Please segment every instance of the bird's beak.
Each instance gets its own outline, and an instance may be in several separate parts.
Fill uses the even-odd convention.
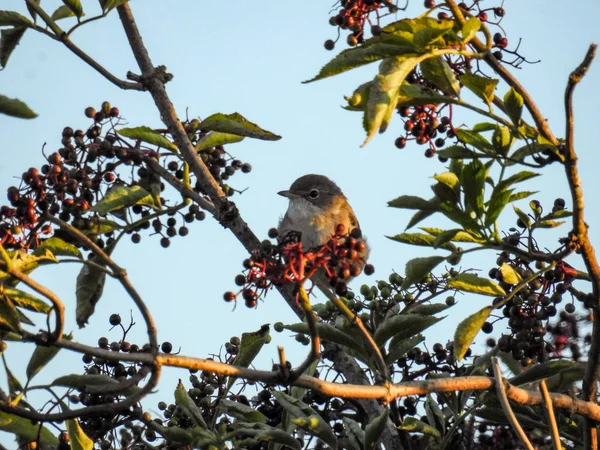
[[[280,195],[291,199],[297,197],[297,195],[293,193],[289,190],[284,190],[279,192],[278,191],[278,195]]]

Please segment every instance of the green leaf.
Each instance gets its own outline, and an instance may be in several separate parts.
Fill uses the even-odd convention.
[[[388,420],[389,412],[388,408],[385,406],[379,414],[374,417],[366,427],[365,431],[364,450],[374,450],[382,435]]]
[[[112,231],[123,228],[124,227],[115,222],[111,220],[97,217],[91,217],[90,220],[91,228],[85,230],[84,233],[87,235],[99,235],[109,233]]]
[[[451,241],[459,242],[476,243],[483,243],[484,239],[480,237],[477,237],[472,234],[461,229],[450,229],[452,230],[447,230],[440,233],[436,236],[432,246],[434,248],[438,248],[442,246]]]
[[[299,400],[291,396],[279,391],[272,391],[273,394],[277,401],[291,416],[295,418],[294,423],[301,426],[308,433],[321,439],[323,442],[334,450],[337,449],[337,440],[333,432],[328,424],[313,408]]]
[[[494,148],[496,152],[502,155],[507,155],[514,140],[510,131],[509,128],[502,126],[498,126],[494,131],[492,138],[492,143]]]
[[[433,437],[437,439],[441,438],[440,432],[435,428],[413,417],[408,416],[404,418],[403,424],[397,428],[405,431],[412,432],[422,433]]]
[[[340,329],[331,324],[323,322],[317,322],[317,329],[321,338],[335,344],[347,346],[359,351],[363,349],[362,344],[356,340],[353,336],[343,330]],[[308,324],[305,322],[294,324],[284,325],[285,329],[292,331],[296,333],[309,334]]]
[[[27,29],[26,27],[16,27],[8,29],[4,29],[0,31],[0,66],[4,68],[7,64],[9,58],[13,51],[19,43],[23,35]],[[17,117],[24,118],[32,118],[38,115],[29,109],[26,105],[18,100],[0,96],[0,112]]]
[[[344,96],[348,103],[347,109],[350,109],[354,111],[364,111],[368,102],[368,97],[372,81],[369,81],[358,86],[354,91],[351,97]]]
[[[412,245],[422,246],[433,247],[436,239],[435,237],[427,234],[419,233],[403,233],[393,236],[385,236],[390,239],[395,241]],[[442,248],[452,251],[455,251],[456,247],[450,243],[446,243],[442,245]]]
[[[472,159],[481,156],[480,154],[461,145],[454,145],[446,148],[440,149],[436,151],[439,156],[443,158],[454,159]]]
[[[2,359],[5,369],[7,377],[7,382],[9,393],[14,399],[16,392],[24,392],[24,388],[18,379],[14,375],[8,366],[5,359],[4,354],[2,354]]]
[[[506,283],[511,285],[515,285],[521,282],[521,276],[509,265],[504,263],[500,266],[499,270],[502,276],[502,281]]]
[[[62,1],[79,19],[83,14],[83,8],[81,2],[78,0],[62,0]]]
[[[456,187],[459,183],[459,179],[454,173],[450,172],[446,172],[436,175],[434,175],[433,178],[443,184],[453,189],[457,188]]]
[[[440,56],[427,59],[421,62],[420,66],[423,77],[437,87],[445,94],[451,96],[458,96],[460,91],[460,85],[453,71],[443,57]]]
[[[90,386],[106,386],[115,385],[119,383],[117,380],[108,375],[104,375],[100,374],[96,375],[91,375],[72,374],[66,375],[57,378],[50,384],[53,386],[60,386],[79,390],[83,390]]]
[[[26,17],[16,12],[12,11],[6,11],[0,10],[0,26],[30,27],[33,27],[33,22]]]
[[[457,327],[454,338],[454,353],[457,360],[462,360],[474,339],[494,308],[493,306],[487,306],[463,320]]]
[[[498,217],[505,207],[510,201],[513,189],[505,190],[494,189],[491,197],[487,207],[485,219],[485,226],[489,227],[494,224]]]
[[[497,124],[488,122],[481,122],[474,125],[471,130],[474,132],[482,133],[481,132],[496,130],[498,126]]]
[[[152,195],[147,191],[138,185],[130,186],[116,185],[107,191],[103,198],[92,207],[92,211],[94,211],[101,215],[105,215],[113,211],[135,205],[136,204],[156,206]]]
[[[475,274],[471,273],[461,273],[456,277],[448,279],[448,288],[455,289],[461,291],[491,296],[496,296],[505,295],[506,293],[498,284],[486,278],[481,278]]]
[[[166,137],[146,126],[141,126],[133,128],[124,128],[117,130],[117,133],[127,138],[139,140],[146,143],[174,151],[178,151],[177,146]]]
[[[5,432],[14,434],[26,441],[34,441],[44,448],[55,448],[58,444],[58,439],[46,427],[42,427],[39,423],[33,423],[30,419],[24,418],[11,414],[0,411],[0,430]]]
[[[487,168],[478,160],[473,160],[472,162],[464,166],[460,178],[464,193],[465,212],[468,214],[474,212],[478,218],[483,214],[484,208],[484,200],[485,182],[487,175]]]
[[[418,345],[426,339],[422,334],[417,334],[407,338],[397,338],[395,335],[391,340],[389,346],[388,353],[385,358],[386,363],[390,365],[397,361],[397,360],[405,355],[410,350]]]
[[[440,38],[450,31],[454,25],[454,20],[438,20],[428,17],[424,17],[412,21],[415,25],[413,29],[415,30],[413,43],[420,49],[424,48],[435,43]],[[442,41],[440,44],[444,44]]]
[[[494,149],[491,143],[483,136],[479,133],[471,130],[464,129],[458,128],[460,129],[456,129],[456,133],[459,140],[464,143],[471,145],[485,153],[491,153]]]
[[[422,210],[416,212],[409,221],[405,229],[409,229],[434,213],[434,211],[430,211]]]
[[[242,367],[248,367],[261,350],[264,344],[271,340],[269,325],[263,325],[258,331],[242,333],[240,348],[238,353],[233,363],[234,365]],[[229,390],[237,378],[238,377],[230,377],[228,383],[227,389]]]
[[[73,256],[81,258],[82,256],[81,252],[73,245],[68,243],[61,239],[57,237],[50,237],[42,242],[34,251],[33,254],[38,256],[45,253],[45,249],[49,250],[53,255],[58,256]]]
[[[71,442],[69,442],[71,450],[93,450],[94,446],[94,441],[87,436],[81,427],[77,419],[71,419],[66,421],[66,425],[67,431]]]
[[[382,323],[378,327],[374,335],[374,340],[378,345],[383,346],[392,336],[397,341],[413,337],[443,319],[428,315],[412,314],[401,314],[389,317]]]
[[[2,95],[0,95],[0,114],[5,114],[14,117],[27,119],[31,119],[39,116],[29,108],[26,104],[21,101],[17,99],[12,99]],[[0,65],[2,65],[1,59],[0,61]],[[0,50],[0,54],[2,53]]]
[[[484,100],[488,105],[491,104],[495,96],[494,92],[499,80],[487,78],[472,74],[465,74],[460,77],[461,83],[476,95]]]
[[[528,229],[529,228],[531,224],[531,220],[528,214],[527,214],[517,207],[513,205],[513,208],[515,212]]]
[[[578,366],[578,363],[574,361],[564,360],[557,360],[535,364],[525,371],[509,380],[510,384],[516,386],[531,383],[540,380],[545,379],[558,374],[566,370],[572,369]]]
[[[517,201],[538,193],[538,191],[523,191],[521,192],[513,193],[510,198],[509,202],[512,202]]]
[[[365,433],[362,429],[359,423],[349,417],[343,416],[342,420],[346,434],[348,450],[362,450],[365,437]]]
[[[247,120],[243,116],[236,112],[228,115],[220,113],[213,114],[202,121],[200,125],[201,130],[214,131],[242,136],[264,140],[275,141],[280,140],[281,136],[275,134],[261,128],[257,125]]]
[[[265,424],[259,423],[248,423],[237,421],[232,424],[234,436],[239,436],[246,439],[238,439],[236,443],[236,448],[250,448],[263,443],[269,443],[269,449],[272,447],[276,449],[284,448],[287,449],[301,450],[302,448],[298,440],[294,438],[291,434],[283,430],[275,428]],[[210,443],[217,443],[219,442],[216,438],[204,444],[198,442],[194,448],[211,448]],[[252,435],[252,439],[247,437]],[[213,445],[215,449],[219,447]]]
[[[45,313],[49,313],[52,308],[42,300],[30,293],[6,286],[3,286],[3,292],[12,302],[15,306],[35,312]]]
[[[467,43],[471,41],[476,35],[476,34],[480,29],[482,24],[480,20],[476,17],[471,17],[463,23],[461,34],[462,32],[463,43]]]
[[[504,163],[509,166],[525,160],[526,157],[529,156],[547,151],[556,151],[556,147],[548,144],[541,144],[533,142],[526,145],[516,150],[509,156],[512,159]]]
[[[106,273],[98,268],[85,264],[82,268],[77,278],[76,285],[76,320],[79,327],[82,328],[88,323],[88,320],[95,311],[95,306],[101,297],[103,292],[106,277]]]
[[[397,56],[409,53],[414,53],[415,49],[411,46],[403,46],[385,42],[378,38],[371,38],[359,46],[343,50],[324,66],[322,68],[316,76],[311,79],[305,81],[302,83],[309,83],[339,74],[376,61],[390,57]]]
[[[399,90],[398,105],[403,106],[419,106],[431,104],[451,103],[455,103],[457,99],[443,95],[441,95],[436,91],[430,88],[419,85],[410,84],[405,81],[401,86]]]
[[[416,196],[404,195],[393,200],[388,202],[388,206],[393,207],[405,209],[415,209],[434,212],[439,210],[439,207],[433,202]]]
[[[217,132],[212,132],[199,139],[195,147],[196,150],[199,151],[218,146],[242,141],[245,137],[232,134]]]
[[[196,425],[208,431],[208,426],[204,420],[201,409],[197,406],[193,399],[191,398],[180,379],[175,391],[174,396],[177,405],[192,419],[193,419]]]
[[[414,284],[419,282],[433,270],[433,269],[447,258],[440,256],[432,256],[426,257],[414,258],[406,263],[405,274],[405,280],[402,286],[402,289],[407,289]]]
[[[409,308],[409,314],[419,314],[428,316],[437,314],[449,308],[450,306],[444,303],[430,303],[428,304],[420,304],[413,306],[411,305]]]
[[[53,347],[37,346],[32,354],[27,366],[26,370],[26,374],[28,382],[48,364],[56,355],[60,351],[60,347]],[[67,340],[72,340],[72,335],[70,334],[63,337]]]
[[[37,17],[37,13],[35,9],[31,6],[29,2],[28,3],[27,1],[26,6],[34,22],[36,21]],[[31,4],[32,3],[39,5],[41,0],[32,0]]]
[[[55,21],[70,17],[75,17],[75,13],[67,6],[65,5],[61,5],[52,13],[51,18],[51,19]],[[86,14],[81,14],[84,15]]]
[[[564,221],[543,220],[545,221],[536,221],[533,225],[532,229],[539,228],[554,228],[559,226],[565,223],[565,221]]]
[[[8,251],[13,268],[26,274],[30,273],[42,264],[56,263],[59,261],[47,249],[43,254],[37,255],[31,254],[24,250]],[[15,286],[20,282],[5,272],[0,270],[0,283],[9,286]]]
[[[504,97],[504,103],[507,114],[515,125],[518,126],[520,125],[521,118],[524,102],[522,96],[511,87]]]
[[[540,176],[540,174],[535,172],[527,171],[521,171],[503,180],[498,184],[496,189],[503,190],[513,185],[514,184],[518,183]]]
[[[4,331],[9,330],[19,334],[21,329],[20,324],[20,317],[16,308],[14,304],[10,298],[5,295],[0,295],[0,330]]]
[[[226,399],[222,399],[220,405],[222,407],[223,407],[226,414],[240,420],[245,420],[251,423],[267,423],[267,418],[261,412],[251,407],[241,403]]]
[[[389,58],[382,61],[379,68],[379,74],[376,75],[369,91],[369,99],[363,120],[367,134],[367,137],[362,145],[363,147],[370,141],[377,131],[381,133],[385,131],[394,112],[398,101],[398,91],[400,86],[408,75],[423,58],[418,55],[410,54]]]

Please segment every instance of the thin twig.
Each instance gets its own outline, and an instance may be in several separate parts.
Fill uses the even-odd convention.
[[[311,339],[311,351],[304,361],[294,370],[294,373],[300,375],[305,372],[308,367],[316,360],[320,358],[321,354],[321,342],[317,326],[317,321],[311,306],[310,300],[303,285],[299,285],[298,300],[304,312],[304,317],[307,323]]]
[[[562,450],[562,445],[560,441],[560,436],[555,416],[551,398],[546,384],[546,380],[544,378],[540,383],[540,391],[542,395],[544,402],[546,412],[549,425],[552,432],[553,445],[556,450]]]
[[[497,357],[492,357],[492,364],[495,380],[496,390],[499,401],[506,416],[514,431],[521,441],[524,447],[528,450],[535,450],[513,412],[508,399],[504,383],[505,381],[502,375]]]
[[[573,99],[574,89],[587,72],[596,54],[597,45],[591,44],[581,64],[570,74],[565,94],[566,128],[565,153],[565,170],[573,202],[573,230],[572,241],[577,250],[581,254],[588,272],[591,277],[595,309],[594,313],[592,337],[585,377],[583,381],[583,400],[591,400],[595,397],[597,389],[597,381],[600,376],[600,346],[598,342],[600,338],[600,316],[597,311],[600,303],[600,266],[596,257],[594,249],[589,239],[587,225],[584,220],[584,197],[577,165],[578,160],[574,144],[574,122]],[[585,448],[598,449],[598,442],[596,425],[585,419],[584,424],[584,442]]]

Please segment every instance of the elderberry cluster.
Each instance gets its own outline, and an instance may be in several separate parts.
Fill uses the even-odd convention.
[[[229,302],[241,295],[247,307],[256,307],[258,300],[264,296],[273,285],[288,284],[300,285],[317,274],[318,277],[324,276],[337,295],[346,295],[348,291],[347,282],[358,275],[363,271],[367,275],[374,273],[374,266],[364,263],[368,250],[359,228],[355,228],[348,233],[343,225],[338,224],[335,233],[329,242],[321,246],[305,251],[302,247],[299,234],[295,232],[289,232],[276,243],[264,239],[259,249],[243,262],[245,272],[235,277],[235,284],[241,288],[237,293],[229,291],[224,294],[224,300]],[[272,240],[278,237],[278,230],[273,228],[269,232],[269,236]]]
[[[450,117],[446,116],[439,117],[438,110],[450,105],[443,106],[432,104],[419,106],[401,106],[397,108],[398,114],[404,119],[404,128],[405,134],[397,138],[395,142],[395,146],[400,149],[404,148],[409,140],[414,140],[418,145],[428,144],[428,148],[424,155],[429,158],[436,154],[435,150],[444,146],[446,139],[443,137],[438,137],[438,134],[445,134],[447,138],[456,138],[456,133],[454,127],[452,126]]]

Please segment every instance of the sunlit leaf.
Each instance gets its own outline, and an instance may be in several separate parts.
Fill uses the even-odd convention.
[[[491,306],[487,306],[464,319],[457,327],[454,338],[454,354],[458,361],[462,360],[474,339],[494,308]]]
[[[448,280],[448,287],[454,289],[461,291],[491,296],[498,296],[506,294],[504,290],[495,282],[486,278],[481,278],[475,274],[471,273],[462,273]]]
[[[203,120],[200,125],[201,130],[214,131],[264,140],[276,141],[282,137],[260,127],[244,118],[243,116],[236,112],[228,115],[220,113],[214,114]]]
[[[421,62],[420,67],[424,78],[441,90],[445,95],[456,96],[460,93],[460,85],[453,71],[443,57],[432,57]]]
[[[78,18],[82,16],[83,14],[83,8],[81,3],[80,0],[62,0],[62,1]]]
[[[465,74],[460,77],[461,83],[479,97],[483,99],[487,104],[491,104],[495,96],[494,92],[499,80],[484,77],[472,74]]]
[[[478,18],[473,16],[466,20],[462,27],[462,31],[461,32],[463,40],[465,44],[471,41],[475,37],[477,32],[481,29],[481,22]]]
[[[485,218],[485,226],[488,227],[492,225],[497,219],[504,208],[510,201],[513,190],[503,190],[495,189],[493,192],[487,207]]]
[[[418,233],[402,233],[392,236],[386,236],[390,239],[395,241],[412,245],[422,246],[433,247],[436,238],[428,234]],[[456,247],[450,243],[447,243],[440,245],[445,249],[452,251],[455,251]]]
[[[405,431],[412,432],[422,433],[431,436],[435,438],[440,438],[441,436],[440,432],[435,428],[413,417],[408,416],[404,418],[403,424],[397,428]]]
[[[70,419],[66,421],[66,426],[67,430],[70,440],[69,444],[71,450],[93,450],[94,446],[94,441],[88,437],[81,427],[79,423],[78,419]]]
[[[15,117],[20,118],[31,119],[37,117],[37,114],[30,109],[26,104],[17,99],[12,99],[2,95],[0,95],[0,114],[4,114]],[[0,50],[0,54],[2,53]]]
[[[4,295],[0,295],[0,330],[5,331],[12,331],[16,333],[20,333],[21,328],[20,323],[21,322],[19,314],[12,300],[8,296]]]
[[[524,102],[522,96],[511,87],[504,97],[504,103],[506,112],[512,121],[516,126],[519,126],[523,108]]]
[[[8,413],[0,411],[0,430],[17,435],[25,441],[28,442],[34,441],[44,448],[55,448],[58,444],[58,440],[55,435],[46,428],[37,423],[33,423],[30,419],[21,417]]]
[[[33,255],[40,255],[44,253],[46,249],[50,251],[53,255],[58,256],[69,256],[82,257],[81,253],[78,248],[73,245],[68,243],[61,239],[57,237],[53,236],[45,240],[34,250]]]
[[[419,282],[425,277],[438,265],[447,258],[440,256],[431,256],[429,257],[425,257],[415,258],[407,262],[405,270],[406,273],[404,282],[401,288],[406,289]]]
[[[195,149],[199,151],[218,146],[242,141],[245,137],[226,133],[216,132],[211,132],[202,137],[196,144]]]
[[[116,130],[118,134],[132,139],[136,139],[146,143],[174,151],[178,151],[177,146],[166,137],[146,126],[141,126],[133,128],[123,128]]]
[[[116,185],[107,191],[103,198],[92,207],[92,210],[102,215],[105,215],[112,211],[138,204],[157,207],[151,194],[147,191],[138,185],[134,185],[130,187],[122,185]]]
[[[22,291],[18,289],[6,286],[1,287],[5,295],[12,301],[15,306],[29,310],[34,312],[47,313],[51,310],[51,306],[46,303],[34,295],[28,292]]]

